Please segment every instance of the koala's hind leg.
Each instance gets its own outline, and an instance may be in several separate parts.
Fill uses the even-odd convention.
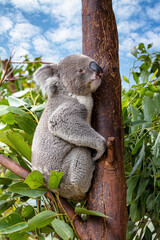
[[[59,191],[60,191],[60,195],[68,199],[75,200],[80,200],[84,199],[90,187],[94,169],[93,162],[91,158],[91,154],[89,150],[85,148],[81,147],[75,147],[68,153],[63,163],[63,165],[62,172],[64,168],[65,175],[63,176]]]

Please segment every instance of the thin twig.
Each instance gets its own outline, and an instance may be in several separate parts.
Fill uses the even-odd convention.
[[[8,77],[8,66],[10,65],[11,61],[11,56],[10,58],[7,62],[5,66],[4,72],[2,77],[0,81],[0,87],[5,80],[7,74]]]

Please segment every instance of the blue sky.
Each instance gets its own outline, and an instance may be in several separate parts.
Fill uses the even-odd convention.
[[[1,59],[8,58],[11,54],[15,53],[13,59],[17,61],[23,60],[22,56],[26,55],[27,53],[31,61],[35,57],[42,56],[42,60],[52,62],[57,62],[65,56],[75,53],[81,53],[82,49],[81,16],[81,0],[0,0],[0,55]],[[153,43],[153,50],[160,50],[160,0],[113,0],[113,8],[115,13],[119,35],[119,46],[120,68],[121,76],[125,75],[127,78],[129,75],[129,69],[135,58],[130,53],[130,49],[136,45],[142,42],[146,44]]]

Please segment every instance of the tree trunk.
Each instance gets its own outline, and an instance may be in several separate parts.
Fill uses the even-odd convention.
[[[83,54],[90,56],[100,64],[104,71],[104,77],[101,87],[96,92],[94,96],[94,101],[95,105],[92,116],[93,126],[97,132],[98,132],[106,138],[114,137],[109,139],[110,145],[108,152],[108,157],[103,157],[98,163],[95,171],[93,183],[89,193],[89,200],[88,198],[89,209],[95,210],[103,213],[110,217],[106,219],[93,217],[89,217],[87,224],[88,239],[93,239],[97,240],[101,239],[114,240],[126,240],[127,211],[126,206],[126,187],[124,170],[123,135],[121,105],[121,82],[119,70],[118,43],[118,37],[115,17],[112,8],[112,0],[82,0],[82,22],[83,44]]]

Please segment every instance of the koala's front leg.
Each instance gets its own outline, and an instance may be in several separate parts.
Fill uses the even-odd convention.
[[[79,105],[78,108],[73,105],[63,104],[54,112],[53,113],[49,119],[48,126],[49,129],[51,133],[52,133],[56,136],[68,142],[77,146],[85,147],[96,150],[96,155],[91,159],[95,160],[99,159],[102,155],[106,149],[106,140],[92,128],[90,127],[86,121],[84,111],[87,111],[81,107],[83,105]]]

